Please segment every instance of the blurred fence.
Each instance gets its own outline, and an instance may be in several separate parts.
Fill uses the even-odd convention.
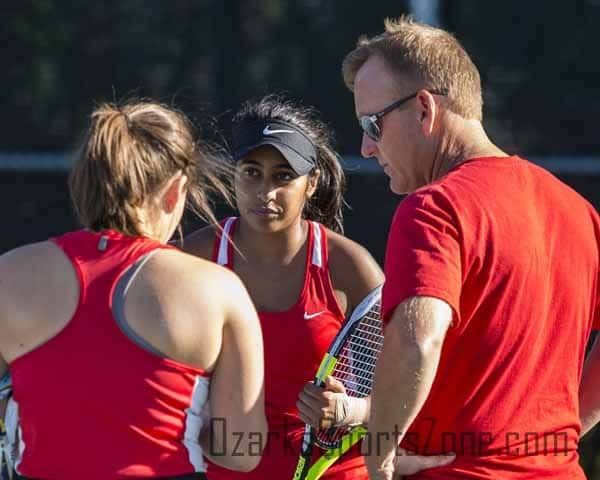
[[[70,202],[66,183],[70,159],[65,155],[32,155],[0,154],[0,203],[4,225],[0,241],[0,254],[23,243],[38,241],[78,227]],[[386,241],[390,220],[401,198],[389,192],[387,179],[374,161],[349,157],[343,162],[349,179],[346,200],[349,206],[345,216],[346,235],[365,246],[381,264],[383,260]],[[586,158],[544,157],[530,159],[551,171],[589,200],[596,208],[600,210],[600,158]],[[590,480],[600,480],[600,428],[587,436],[581,444],[582,463]],[[197,219],[185,218],[184,232],[188,233],[202,224]],[[225,209],[218,208],[220,214],[226,215]]]
[[[40,240],[78,226],[70,203],[66,182],[70,159],[66,154],[0,154],[0,203],[5,221],[4,231],[0,238],[0,253],[23,243]],[[375,161],[348,156],[344,160],[344,166],[348,176],[348,187],[346,198],[349,207],[345,214],[346,235],[368,248],[378,261],[382,262],[389,224],[400,198],[389,191],[387,179]],[[589,200],[596,208],[600,210],[600,158],[586,157],[535,157],[531,160],[550,170]],[[183,229],[188,232],[200,225],[197,220],[186,218]]]

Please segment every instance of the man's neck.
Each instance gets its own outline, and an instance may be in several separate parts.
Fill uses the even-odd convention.
[[[473,120],[467,120],[461,119],[461,121],[453,122],[444,137],[439,143],[432,167],[431,176],[432,180],[434,181],[442,177],[456,166],[472,158],[485,157],[505,157],[509,155],[492,143],[485,132],[480,122]]]

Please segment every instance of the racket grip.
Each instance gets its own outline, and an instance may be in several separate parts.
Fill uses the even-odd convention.
[[[293,477],[293,480],[303,480],[305,477],[306,466],[307,458],[303,457],[300,457],[297,464],[296,470]]]
[[[306,476],[306,480],[318,480],[329,467],[334,463],[352,447],[356,444],[363,438],[367,431],[365,427],[360,426],[355,428],[343,437],[341,445],[334,449],[326,451],[311,467]]]

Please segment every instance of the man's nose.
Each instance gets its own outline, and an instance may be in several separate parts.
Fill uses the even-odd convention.
[[[376,142],[363,132],[361,144],[361,155],[365,158],[370,158],[375,156],[376,146],[377,146]]]

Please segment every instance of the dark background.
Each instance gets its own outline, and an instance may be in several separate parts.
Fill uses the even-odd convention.
[[[74,144],[94,103],[135,94],[173,101],[191,114],[210,113],[220,115],[238,107],[243,99],[273,91],[285,90],[293,97],[318,107],[337,132],[342,153],[357,153],[360,137],[354,114],[351,94],[344,88],[340,73],[341,60],[354,46],[359,35],[380,33],[383,18],[409,12],[407,0],[379,0],[366,3],[343,0],[105,0],[101,2],[53,0],[25,0],[17,2],[3,2],[0,33],[3,67],[0,84],[2,111],[0,146],[1,150],[62,150]],[[496,3],[471,0],[439,0],[439,18],[443,27],[456,34],[480,68],[484,90],[486,127],[502,148],[533,154],[599,154],[600,142],[598,132],[600,73],[600,0],[505,0]],[[423,3],[435,3],[428,0],[414,0]]]
[[[0,253],[24,242],[40,240],[78,226],[69,203],[64,169],[33,170],[27,160],[7,170],[3,154],[72,152],[87,125],[87,117],[96,103],[146,95],[180,107],[197,121],[205,138],[216,139],[214,125],[226,128],[228,118],[244,99],[283,90],[291,97],[319,108],[337,135],[339,151],[347,156],[358,154],[360,137],[353,109],[352,95],[343,86],[339,64],[361,34],[379,34],[383,18],[410,12],[409,1],[395,0],[352,2],[345,0],[119,0],[90,1],[28,0],[1,5],[0,49],[3,62],[0,78],[0,207],[4,224],[0,240]],[[579,171],[568,166],[584,156],[600,160],[600,0],[505,0],[497,3],[472,0],[439,0],[439,24],[456,34],[479,66],[484,88],[484,124],[493,140],[506,151],[544,158],[559,156],[565,169],[560,177],[592,201],[597,209],[600,205],[600,167]],[[400,198],[389,193],[387,181],[381,174],[350,174],[347,201],[352,209],[346,212],[347,235],[363,244],[381,261],[390,218]],[[590,479],[600,480],[600,434],[598,429],[581,443],[582,462]],[[199,225],[198,221],[186,218],[187,232]]]

